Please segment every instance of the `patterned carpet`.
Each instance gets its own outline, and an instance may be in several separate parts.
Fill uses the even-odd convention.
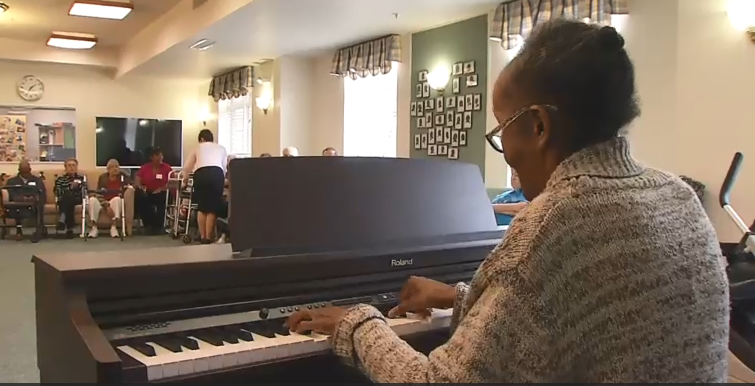
[[[166,236],[149,237],[138,236],[122,242],[104,237],[85,242],[79,239],[71,240],[45,240],[36,244],[6,240],[0,241],[0,314],[0,383],[34,383],[39,382],[36,357],[33,268],[30,260],[33,253],[40,253],[100,251],[182,246],[181,242],[172,240]]]

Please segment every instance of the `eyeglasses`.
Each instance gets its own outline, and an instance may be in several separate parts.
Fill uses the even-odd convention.
[[[503,121],[484,136],[493,149],[500,153],[503,153],[503,149],[501,137],[503,130],[509,126],[521,116],[525,113],[538,107],[542,107],[554,111],[558,110],[557,106],[547,105],[532,105],[518,110],[508,118]]]

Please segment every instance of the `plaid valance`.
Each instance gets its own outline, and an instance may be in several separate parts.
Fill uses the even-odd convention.
[[[343,77],[349,76],[353,79],[370,75],[375,75],[388,73],[392,67],[392,62],[401,62],[401,40],[399,35],[391,35],[340,49],[335,53],[332,64],[331,74]]]
[[[515,47],[522,38],[526,38],[534,26],[539,22],[561,17],[573,18],[581,20],[588,19],[595,23],[609,25],[613,14],[628,14],[627,0],[510,0],[502,3],[496,9],[493,21],[490,26],[490,38],[500,40],[503,48],[507,50]]]
[[[216,101],[234,98],[248,94],[248,88],[253,87],[253,70],[252,66],[246,66],[223,74],[215,76],[211,82],[208,95],[212,96]]]

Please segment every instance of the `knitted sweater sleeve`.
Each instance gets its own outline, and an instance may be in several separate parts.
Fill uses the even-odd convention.
[[[525,251],[527,238],[523,237],[518,239],[506,238],[519,245],[507,245],[497,249],[489,259],[507,263],[489,266],[490,271],[488,277],[495,276],[496,280],[485,280],[476,299],[470,299],[465,285],[457,285],[457,299],[467,297],[463,302],[457,301],[454,308],[453,335],[447,343],[437,348],[427,356],[415,350],[394,333],[377,310],[371,306],[361,305],[350,309],[337,327],[333,339],[334,352],[348,364],[359,367],[374,383],[425,383],[448,382],[454,383],[493,382],[523,382],[539,378],[535,373],[542,369],[549,356],[542,351],[548,346],[541,342],[542,335],[536,308],[538,303],[536,293],[522,276],[518,268],[519,254]]]

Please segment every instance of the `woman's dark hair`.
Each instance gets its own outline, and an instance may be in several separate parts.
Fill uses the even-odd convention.
[[[207,129],[203,129],[199,132],[198,139],[199,141],[210,142],[214,141],[214,137],[211,131]]]
[[[521,92],[529,104],[550,104],[558,108],[553,118],[558,122],[560,115],[566,127],[556,133],[558,140],[566,145],[570,151],[576,151],[587,146],[604,141],[619,135],[622,129],[640,114],[639,102],[636,94],[634,67],[624,47],[624,40],[615,29],[561,18],[539,24],[525,42],[522,51],[507,66],[514,71],[512,79],[517,92]]]
[[[159,155],[163,154],[161,148],[159,147],[154,147],[149,150],[149,157],[152,158]]]

